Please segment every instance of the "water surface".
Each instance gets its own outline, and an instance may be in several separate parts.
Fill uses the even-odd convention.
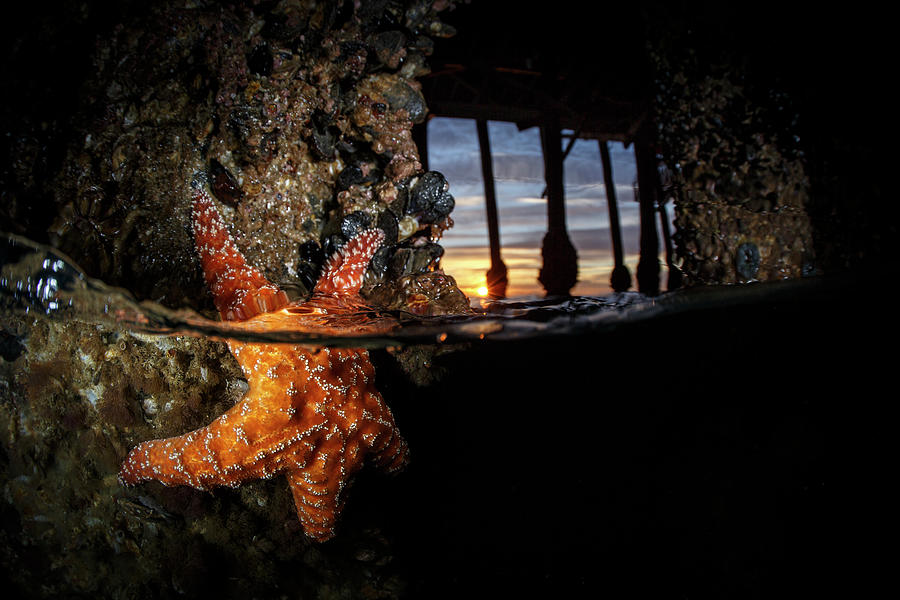
[[[138,301],[129,292],[88,276],[70,259],[58,250],[12,234],[2,234],[0,241],[0,310],[6,313],[37,313],[60,319],[71,318],[113,326],[120,325],[147,334],[209,336],[264,342],[297,343],[319,346],[382,348],[409,344],[520,340],[554,336],[567,336],[613,329],[626,324],[684,312],[790,296],[795,292],[817,284],[807,281],[791,281],[751,285],[707,287],[666,293],[656,297],[648,297],[637,292],[614,293],[604,296],[581,296],[524,301],[500,300],[466,314],[424,317],[401,311],[368,311],[358,314],[359,319],[374,325],[362,332],[338,333],[311,327],[257,331],[240,322],[225,322],[212,320],[187,307],[174,310],[150,301]]]

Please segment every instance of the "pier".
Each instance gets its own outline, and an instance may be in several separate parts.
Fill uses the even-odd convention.
[[[502,224],[498,211],[487,121],[512,122],[521,130],[539,127],[543,157],[548,224],[541,246],[542,265],[537,278],[548,296],[568,296],[578,278],[578,257],[567,230],[563,178],[566,155],[577,140],[597,141],[601,159],[596,167],[602,174],[606,193],[614,267],[609,282],[615,292],[636,288],[649,296],[660,293],[659,249],[662,242],[671,274],[669,288],[679,285],[678,268],[671,263],[674,252],[666,218],[652,133],[654,125],[649,115],[643,66],[635,62],[642,52],[636,47],[604,63],[598,72],[596,64],[582,71],[571,71],[572,65],[555,65],[541,62],[543,44],[556,42],[555,38],[539,40],[515,29],[498,34],[496,26],[489,37],[480,37],[478,30],[461,31],[456,39],[445,40],[431,60],[432,72],[421,79],[430,117],[468,118],[476,122],[481,162],[491,265],[486,276],[489,297],[504,298],[508,281],[501,240]],[[618,208],[608,144],[619,141],[635,151],[640,207],[640,258],[635,279],[625,264]],[[424,165],[427,169],[428,140],[426,122],[413,129]],[[658,214],[662,223],[662,241],[657,225]],[[635,40],[618,40],[626,48]]]

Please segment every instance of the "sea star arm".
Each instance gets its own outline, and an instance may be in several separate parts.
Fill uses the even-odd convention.
[[[330,451],[324,448],[313,456],[309,464],[303,468],[288,470],[286,475],[293,497],[299,519],[306,535],[318,541],[324,541],[333,537],[337,520],[343,508],[343,499],[341,495],[345,482],[342,478],[333,476],[334,472],[339,470],[340,449],[336,447]],[[338,446],[332,442],[331,446]]]
[[[220,214],[208,193],[198,186],[193,189],[192,208],[192,225],[196,248],[202,264],[206,282],[214,297],[215,304],[224,320],[245,320],[262,313],[277,310],[287,305],[289,300],[285,292],[269,282],[259,271],[248,264],[228,231]]]
[[[377,391],[373,388],[363,392],[360,402],[349,403],[336,411],[342,417],[331,421],[347,420],[342,426],[332,427],[319,438],[319,445],[310,460],[294,469],[287,469],[286,474],[298,515],[306,535],[318,541],[324,541],[334,536],[336,524],[344,505],[343,492],[351,477],[362,465],[366,458],[387,472],[399,471],[408,461],[408,446],[397,431],[390,413]],[[367,407],[359,411],[355,410],[360,405]]]
[[[362,285],[366,269],[373,256],[384,240],[385,234],[379,229],[368,229],[357,234],[329,258],[325,265],[325,269],[314,290],[314,294],[327,295],[354,295],[358,293]]]
[[[309,462],[318,444],[317,436],[323,429],[325,418],[295,406],[297,399],[286,393],[273,399],[265,387],[249,392],[239,403],[206,426],[180,436],[143,442],[132,450],[122,465],[119,476],[122,482],[130,485],[153,479],[167,485],[188,485],[201,490],[223,485],[236,486],[248,479],[267,478],[287,468]]]
[[[198,185],[193,191],[192,208],[192,225],[196,248],[202,264],[206,281],[213,295],[216,306],[224,320],[247,320],[259,314],[278,310],[289,303],[288,295],[272,284],[256,269],[248,264],[227,229],[217,208],[207,192]],[[360,290],[366,269],[372,257],[384,240],[385,234],[379,229],[368,229],[356,235],[329,258],[313,292],[320,296],[355,296]]]

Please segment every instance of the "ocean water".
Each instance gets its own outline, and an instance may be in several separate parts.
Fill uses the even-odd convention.
[[[871,345],[868,335],[884,319],[853,307],[858,281],[826,278],[684,290],[651,298],[636,293],[496,303],[474,314],[425,319],[399,314],[378,315],[394,324],[376,332],[332,337],[309,331],[254,332],[146,303],[88,277],[57,251],[10,235],[3,242],[0,310],[6,315],[88,320],[104,327],[124,326],[142,334],[235,337],[245,340],[368,348],[377,369],[378,384],[410,446],[411,461],[406,471],[391,479],[364,469],[351,490],[336,540],[315,548],[318,563],[304,557],[302,584],[287,561],[254,585],[263,598],[310,583],[310,563],[331,575],[345,568],[347,581],[363,580],[385,597],[466,597],[477,592],[509,595],[534,592],[572,597],[651,593],[674,597],[770,597],[772,590],[805,596],[822,591],[821,566],[833,549],[827,523],[833,474],[826,452],[830,415],[865,382],[886,371],[887,358]],[[396,347],[443,347],[430,359],[435,380],[425,386],[409,380],[391,356]],[[243,588],[212,578],[203,590],[229,598]],[[229,564],[235,580],[254,582],[255,572],[239,562]],[[354,545],[374,530],[381,546],[367,554]]]

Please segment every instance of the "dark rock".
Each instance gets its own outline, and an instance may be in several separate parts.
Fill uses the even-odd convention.
[[[246,145],[248,139],[256,128],[259,119],[255,111],[249,107],[245,106],[237,106],[229,114],[226,125],[242,145]]]
[[[321,160],[332,160],[336,155],[337,147],[337,143],[341,136],[340,130],[332,125],[330,116],[321,111],[316,111],[311,120],[311,130],[307,140],[315,156]]]
[[[347,189],[351,186],[363,183],[366,179],[361,168],[357,165],[350,164],[346,166],[337,177],[336,184],[336,188],[339,192]]]
[[[754,279],[759,270],[760,264],[760,253],[758,247],[753,242],[743,242],[737,249],[735,260],[735,268],[742,279],[747,280]]]
[[[397,241],[399,233],[399,226],[397,216],[390,210],[385,210],[379,214],[377,221],[377,227],[385,233],[385,244],[392,244]]]
[[[406,53],[405,45],[406,43],[406,38],[402,32],[394,30],[378,33],[374,38],[372,42],[378,60],[384,65],[392,69],[396,69]]]
[[[427,106],[421,93],[414,89],[403,81],[398,81],[382,93],[393,111],[404,110],[408,113],[410,121],[414,123],[423,123],[427,112]]]
[[[268,44],[263,43],[256,46],[247,57],[247,64],[250,71],[258,75],[267,76],[271,75],[273,66],[273,56]]]
[[[367,214],[361,211],[357,211],[342,217],[340,223],[340,231],[346,240],[350,240],[362,231],[370,227],[371,223],[371,217]]]
[[[449,186],[443,175],[435,171],[429,171],[422,175],[411,190],[407,212],[411,214],[418,214],[424,223],[435,223],[449,215],[455,205],[454,197],[448,192]]]
[[[335,184],[337,191],[343,191],[350,188],[353,185],[368,185],[376,182],[380,180],[383,171],[375,165],[374,162],[366,161],[357,161],[348,164],[337,177]]]
[[[299,250],[299,256],[300,260],[298,264],[297,271],[298,278],[305,287],[307,291],[311,291],[317,282],[325,256],[321,246],[317,241],[311,240],[300,245]]]
[[[307,141],[310,142],[310,147],[316,157],[321,160],[327,160],[333,158],[335,154],[335,137],[330,129],[319,130],[313,129]]]
[[[399,248],[392,258],[390,265],[390,276],[395,279],[406,276],[428,271],[433,264],[443,255],[444,250],[440,245],[432,242],[427,242],[419,246]]]
[[[209,170],[208,175],[210,188],[216,198],[231,207],[235,207],[243,196],[243,192],[240,187],[237,181],[227,168],[222,165],[218,160],[212,158],[209,163]]]
[[[342,247],[346,243],[347,239],[339,233],[334,233],[324,237],[322,244],[322,248],[325,258],[330,257]]]
[[[380,277],[387,273],[392,258],[397,249],[388,245],[384,245],[374,254],[370,264],[370,268],[374,273]]]
[[[368,51],[367,46],[363,42],[354,40],[341,43],[340,47],[341,51],[337,60],[345,65],[350,75],[351,82],[364,72],[368,59]]]

